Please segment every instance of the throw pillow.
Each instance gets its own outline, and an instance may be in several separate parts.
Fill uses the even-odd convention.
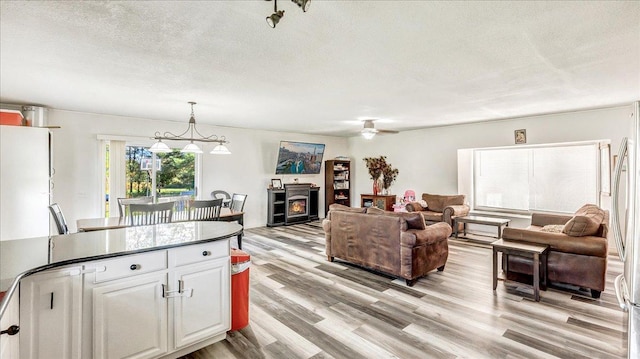
[[[373,214],[377,215],[384,214],[386,211],[377,207],[369,207],[366,209],[366,213],[369,214]]]
[[[406,207],[407,211],[412,212],[421,211],[426,209],[426,206],[423,207],[419,202],[411,202],[407,204],[406,203],[405,209]]]
[[[595,235],[597,233],[600,226],[600,223],[596,221],[593,217],[581,215],[576,215],[571,219],[564,225],[563,232],[568,235],[576,237],[585,236]]]
[[[408,229],[417,229],[421,230],[426,228],[424,216],[419,212],[393,212],[394,215],[404,218],[407,223]]]
[[[404,219],[407,225],[407,229],[416,229],[421,230],[426,228],[425,219],[421,212],[395,212],[385,211],[375,208],[378,210],[367,211],[367,213],[376,214],[383,214],[387,216],[399,217]]]
[[[601,224],[605,219],[605,211],[593,204],[586,204],[577,210],[573,218],[566,223],[562,232],[570,236],[584,236],[595,235],[597,234]]]
[[[401,213],[403,218],[406,220],[408,225],[409,229],[417,229],[422,230],[426,228],[425,221],[425,220],[422,214],[418,212],[414,212],[416,213]]]
[[[540,231],[544,232],[557,233],[562,233],[565,226],[563,225],[544,225],[546,226],[542,227]]]

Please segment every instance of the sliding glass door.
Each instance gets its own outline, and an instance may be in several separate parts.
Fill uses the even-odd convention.
[[[131,198],[149,196],[154,197],[154,202],[176,202],[176,212],[185,212],[188,208],[188,201],[196,197],[196,167],[198,162],[195,153],[183,153],[176,149],[168,153],[151,153],[148,146],[131,145],[118,141],[108,141],[105,146],[105,217],[118,215],[113,209],[118,197]],[[116,176],[120,168],[124,171],[124,175]],[[183,213],[176,213],[177,219],[182,219]],[[110,207],[110,200],[114,201]]]

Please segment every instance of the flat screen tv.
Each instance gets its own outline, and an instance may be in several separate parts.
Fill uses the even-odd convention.
[[[320,172],[325,145],[321,144],[286,141],[281,141],[279,147],[276,174],[319,174]]]

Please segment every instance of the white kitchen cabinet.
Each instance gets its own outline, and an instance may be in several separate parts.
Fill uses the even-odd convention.
[[[49,212],[48,207],[50,203],[49,164],[49,129],[20,126],[14,126],[0,125],[0,172],[3,176],[0,185],[0,240],[10,240],[22,238],[29,238],[49,235]]]
[[[20,284],[20,358],[81,358],[80,350],[82,337],[81,324],[82,298],[82,277],[80,273],[81,266],[70,267],[50,270],[29,276],[22,280]]]
[[[0,335],[0,359],[9,359],[20,358],[19,351],[20,332],[13,335],[6,334]],[[7,330],[12,326],[19,326],[19,300],[18,296],[11,297],[11,298],[3,315],[0,319],[0,330]]]
[[[20,282],[19,305],[20,338],[19,343],[20,358],[137,358],[178,357],[225,338],[230,326],[230,256],[229,239],[105,258],[47,270],[25,277]],[[1,319],[9,320],[8,314]]]
[[[131,278],[112,281],[107,284],[96,287],[92,289],[93,303],[93,358],[134,358],[138,359],[147,358],[155,358],[167,351],[167,301],[162,294],[163,286],[166,282],[166,274],[163,270],[149,274],[135,276]]]
[[[170,276],[170,283],[179,283],[183,292],[173,298],[173,349],[179,349],[215,335],[225,333],[230,327],[230,297],[229,293],[230,283],[230,261],[228,257],[207,261],[202,263],[189,265],[175,269]]]
[[[85,347],[85,353],[94,358],[155,358],[182,350],[188,353],[191,346],[223,339],[230,326],[230,271],[229,240],[200,244],[125,256],[94,262],[86,265],[84,269],[95,273],[85,275],[85,296],[91,296],[91,311],[85,310],[85,325],[92,338],[92,347]]]

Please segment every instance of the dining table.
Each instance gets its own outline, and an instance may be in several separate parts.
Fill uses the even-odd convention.
[[[111,229],[123,228],[131,226],[130,218],[127,216],[123,217],[104,217],[94,218],[78,219],[76,222],[78,232],[86,232]],[[224,221],[229,222],[236,221],[243,226],[244,211],[234,211],[229,208],[221,208],[221,212],[219,217],[219,221]],[[242,241],[243,231],[241,231],[237,236],[238,248],[242,250]],[[180,222],[185,220],[172,221],[175,222]]]

